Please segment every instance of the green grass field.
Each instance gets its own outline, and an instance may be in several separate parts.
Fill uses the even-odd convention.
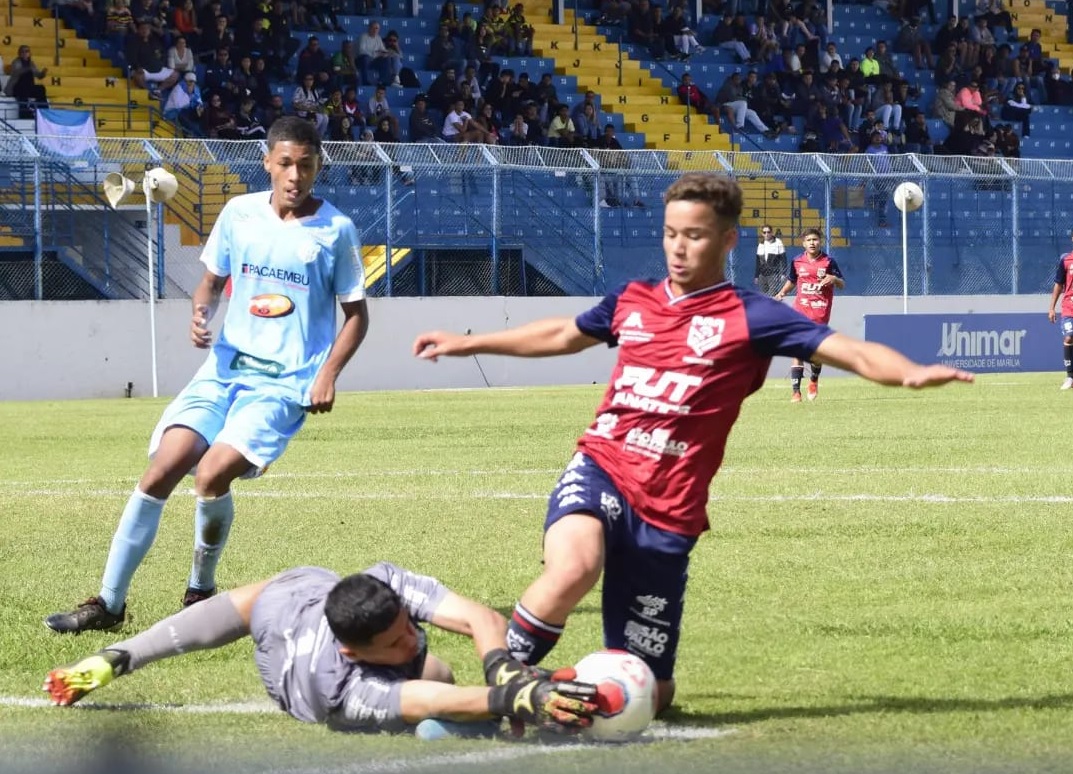
[[[722,729],[729,735],[592,750],[505,742],[422,743],[412,738],[337,735],[264,709],[266,701],[247,642],[151,666],[91,696],[103,709],[33,707],[45,671],[94,650],[117,637],[96,633],[61,638],[42,627],[43,616],[95,593],[117,516],[144,462],[145,443],[164,403],[150,400],[0,404],[5,437],[0,474],[0,766],[38,770],[51,758],[115,733],[140,742],[140,755],[199,771],[523,771],[976,772],[1073,771],[1073,548],[1070,433],[1056,374],[996,376],[923,394],[886,389],[849,379],[826,379],[818,402],[791,407],[785,380],[773,382],[748,402],[713,488],[712,529],[695,550],[679,662],[679,699],[667,723],[697,737]],[[239,585],[298,564],[321,564],[347,573],[384,559],[436,576],[455,589],[506,612],[537,572],[545,499],[599,400],[597,387],[584,388],[342,395],[332,415],[314,418],[266,478],[237,486],[238,517],[218,577],[223,588]],[[184,488],[167,507],[157,543],[133,582],[127,634],[177,610],[190,564],[193,497]],[[594,593],[572,619],[554,660],[569,663],[600,646],[598,598]],[[467,641],[433,633],[432,646],[465,681],[479,681],[479,666]],[[213,712],[135,706],[161,703]]]

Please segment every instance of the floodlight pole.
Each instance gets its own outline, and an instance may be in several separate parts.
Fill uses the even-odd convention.
[[[152,183],[147,174],[142,185],[145,198],[147,220],[146,224],[147,264],[149,279],[149,312],[151,347],[152,393],[154,398],[159,397],[158,382],[156,320],[155,310],[156,300],[156,263],[153,246],[152,212],[153,208],[153,202],[151,197]]]

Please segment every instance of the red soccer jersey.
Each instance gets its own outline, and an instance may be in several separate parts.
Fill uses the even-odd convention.
[[[830,319],[835,287],[831,284],[820,289],[819,282],[829,274],[842,278],[842,274],[836,262],[830,256],[821,253],[815,260],[803,253],[793,260],[790,267],[789,280],[796,283],[796,294],[793,306],[799,312],[815,322],[827,323]]]
[[[697,536],[708,528],[706,508],[710,483],[721,463],[728,437],[745,398],[762,386],[774,354],[809,360],[822,340],[832,332],[766,296],[725,283],[681,297],[673,297],[667,281],[630,282],[576,319],[579,329],[587,335],[620,346],[619,357],[596,418],[579,441],[578,448],[605,470],[630,504],[645,521],[675,533]]]
[[[1063,287],[1061,299],[1061,317],[1073,317],[1073,252],[1063,255],[1058,262],[1054,282]]]

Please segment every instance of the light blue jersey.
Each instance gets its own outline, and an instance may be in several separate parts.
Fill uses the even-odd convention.
[[[208,444],[224,443],[239,451],[253,466],[246,477],[256,476],[281,455],[304,422],[312,385],[336,338],[336,303],[359,301],[366,295],[358,234],[351,220],[327,202],[322,202],[316,214],[297,220],[282,221],[270,205],[271,191],[234,197],[223,209],[200,258],[211,273],[232,279],[232,294],[224,321],[207,359],[194,378],[165,411],[150,440],[150,456],[154,455],[167,428],[184,426],[200,434]]]
[[[224,207],[200,258],[211,273],[232,279],[232,294],[224,324],[198,376],[228,379],[238,374],[257,374],[271,378],[277,388],[295,392],[306,405],[314,378],[326,359],[336,336],[336,304],[365,298],[364,272],[358,235],[352,221],[325,200],[314,215],[295,220],[281,220],[270,205],[271,191],[237,196]]]

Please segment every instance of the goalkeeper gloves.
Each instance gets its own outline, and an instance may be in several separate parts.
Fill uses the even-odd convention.
[[[520,677],[527,678],[538,678],[554,681],[571,681],[576,679],[576,671],[571,666],[552,671],[524,663],[512,657],[506,649],[495,649],[488,652],[483,659],[483,668],[486,684],[490,686],[504,685]]]
[[[492,687],[489,692],[489,712],[494,715],[533,725],[546,730],[569,733],[591,725],[593,713],[597,710],[596,698],[597,686],[573,681],[554,681],[539,677],[530,676],[511,680],[503,685]]]

